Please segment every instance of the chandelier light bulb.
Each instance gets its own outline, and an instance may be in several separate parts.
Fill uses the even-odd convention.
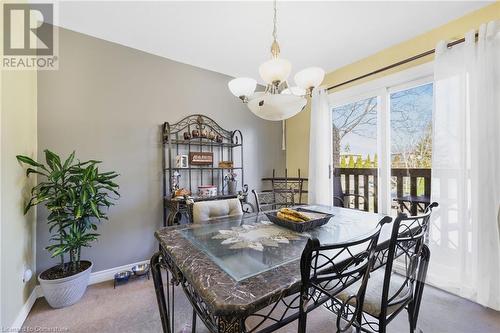
[[[289,77],[291,70],[291,64],[288,60],[279,58],[274,58],[260,65],[259,69],[259,73],[262,79],[268,84],[273,84],[275,85],[284,81]]]
[[[243,77],[241,78],[236,78],[228,82],[228,87],[232,94],[237,97],[241,99],[244,99],[253,94],[256,88],[257,83],[255,79]]]
[[[302,70],[296,73],[294,77],[294,80],[298,87],[311,91],[314,88],[319,86],[322,82],[324,78],[325,74],[324,69],[317,67],[310,67]]]

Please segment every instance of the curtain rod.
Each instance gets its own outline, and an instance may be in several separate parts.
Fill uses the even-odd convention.
[[[392,64],[373,71],[363,75],[359,76],[338,84],[328,87],[327,90],[331,90],[348,84],[365,78],[385,71],[419,59],[435,53],[435,48],[421,53],[408,58]],[[448,49],[449,48],[461,43],[465,42],[465,37],[460,39],[453,41],[447,44]],[[477,39],[479,34],[476,32],[475,37]]]

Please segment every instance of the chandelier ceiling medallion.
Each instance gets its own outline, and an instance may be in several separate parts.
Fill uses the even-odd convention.
[[[266,84],[266,89],[262,92],[255,92],[257,81],[251,78],[244,77],[232,79],[227,85],[232,94],[241,99],[255,115],[266,120],[277,121],[288,119],[303,110],[307,103],[307,97],[310,97],[314,88],[319,86],[323,80],[325,74],[324,70],[318,67],[310,67],[297,72],[293,78],[297,86],[289,86],[287,79],[291,72],[291,63],[287,60],[279,57],[280,53],[280,49],[277,39],[277,8],[274,0],[273,38],[273,42],[271,46],[271,59],[260,65],[259,69],[259,73],[262,79]]]

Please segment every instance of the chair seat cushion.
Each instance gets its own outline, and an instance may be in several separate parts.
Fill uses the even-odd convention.
[[[382,293],[384,281],[385,267],[383,269],[379,269],[371,273],[368,282],[363,307],[363,311],[374,317],[379,318],[381,311],[381,307]],[[405,283],[405,279],[400,275],[393,273],[391,277],[391,281],[389,289],[389,299],[401,288],[401,290],[395,298],[391,301],[391,305],[387,309],[387,315],[391,314],[401,308],[403,302],[409,298],[412,292],[411,285],[409,282]],[[348,299],[350,295],[356,295],[360,287],[361,282],[360,280],[343,291],[336,295],[336,297],[343,302]],[[353,300],[349,302],[351,305],[355,305],[355,301]]]
[[[195,202],[193,206],[193,223],[202,223],[205,221],[209,221],[216,218],[235,216],[242,215],[243,213],[241,206],[240,200],[236,198],[232,199],[222,200],[215,200]]]

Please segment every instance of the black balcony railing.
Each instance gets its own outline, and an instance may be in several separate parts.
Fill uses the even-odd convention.
[[[405,211],[414,215],[423,210],[430,201],[431,183],[431,169],[417,168],[393,168],[391,171],[391,190],[393,206],[401,211]],[[347,196],[344,204],[348,207],[367,211],[378,212],[378,185],[377,187],[378,173],[377,168],[335,168],[335,175],[340,181],[340,189],[334,187],[336,196],[342,196],[346,194],[355,194],[355,196],[349,197]]]

